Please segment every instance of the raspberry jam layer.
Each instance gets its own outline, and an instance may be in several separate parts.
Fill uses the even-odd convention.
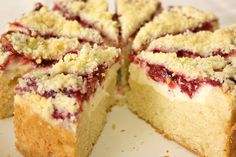
[[[215,26],[214,23],[217,21],[215,20],[211,21],[202,23],[200,27],[197,27],[183,31],[179,32],[176,32],[164,34],[155,38],[156,39],[163,37],[165,37],[167,35],[176,35],[185,33],[186,31],[190,31],[195,33],[201,31],[213,31]],[[134,51],[138,52],[144,50],[146,50],[148,47],[150,43],[146,43],[148,44],[142,44],[139,49],[135,50]]]
[[[17,29],[19,30],[17,31],[11,31],[6,33],[19,32],[20,32],[30,36],[32,37],[36,37],[39,36],[45,39],[54,38],[56,38],[63,37],[63,36],[56,34],[52,32],[42,33],[40,31],[32,29],[32,28],[25,26],[18,22],[12,22],[14,23],[9,23],[10,26],[14,26],[16,30]],[[78,41],[82,43],[88,43],[93,45],[94,43],[95,45],[95,42],[84,38],[79,38],[78,36]],[[98,44],[103,44],[101,43],[96,43]],[[64,37],[68,37],[68,38],[70,37],[66,36]]]
[[[181,90],[181,92],[185,93],[190,97],[188,98],[192,98],[199,88],[206,84],[210,85],[214,87],[219,86],[221,86],[221,83],[217,81],[207,78],[191,79],[185,76],[185,75],[174,73],[174,72],[169,70],[163,66],[161,65],[155,64],[151,64],[147,63],[144,61],[135,61],[134,63],[136,64],[143,63],[146,65],[147,69],[147,73],[153,80],[157,82],[161,82],[166,84],[172,89],[179,87]]]
[[[23,93],[32,92],[34,91],[39,95],[46,98],[50,98],[55,99],[58,93],[61,93],[69,97],[74,97],[77,101],[79,106],[79,110],[74,113],[72,113],[61,111],[57,108],[55,106],[53,113],[52,112],[52,117],[56,119],[63,119],[61,120],[69,119],[73,116],[75,116],[75,117],[79,115],[79,113],[83,111],[83,102],[85,101],[89,101],[90,97],[94,94],[97,88],[101,84],[105,77],[104,73],[106,72],[107,68],[107,66],[103,65],[101,65],[97,67],[97,69],[92,73],[88,74],[78,75],[78,77],[82,77],[83,81],[82,90],[81,88],[71,89],[63,88],[65,89],[61,89],[58,91],[54,91],[54,90],[39,92],[38,89],[38,83],[36,78],[31,78],[29,77],[23,78],[26,84],[26,87],[21,87],[17,86],[15,89],[16,92],[21,94]]]
[[[15,60],[14,59],[18,60],[22,62],[22,65],[29,64],[27,63],[32,63],[38,67],[47,67],[52,65],[56,63],[54,62],[57,62],[57,60],[45,60],[45,59],[39,64],[36,63],[36,60],[29,57],[25,55],[24,56],[24,52],[19,52],[14,49],[13,46],[10,41],[7,40],[6,35],[11,33],[13,32],[9,32],[4,34],[3,34],[0,40],[0,42],[2,45],[4,51],[3,53],[9,52],[11,53],[5,60],[1,66],[0,64],[0,71],[4,71],[9,64],[10,64],[11,60]]]
[[[70,12],[66,7],[61,4],[57,3],[55,3],[53,7],[53,10],[58,11],[67,19],[70,20],[75,20],[79,22],[83,27],[90,28],[94,29],[99,32],[102,37],[110,41],[115,45],[118,44],[113,40],[115,39],[113,39],[106,34],[108,33],[106,33],[95,25],[94,23],[80,17],[82,16],[78,15],[72,15],[72,13],[70,13]]]

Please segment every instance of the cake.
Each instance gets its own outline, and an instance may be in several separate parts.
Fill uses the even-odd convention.
[[[50,68],[40,68],[34,71],[28,73],[21,78],[16,88],[14,124],[16,136],[16,147],[26,156],[42,156],[46,157],[53,156],[62,157],[66,156],[71,157],[87,157],[101,132],[105,124],[107,112],[114,103],[113,96],[116,86],[117,72],[119,68],[119,57],[120,51],[113,47],[100,47],[96,45],[92,46],[86,44],[79,50],[67,54]]]
[[[140,117],[152,125],[155,129],[166,137],[177,142],[201,156],[214,157],[216,156],[225,157],[235,156],[236,139],[235,134],[235,117],[236,113],[235,102],[235,93],[236,89],[235,82],[236,71],[235,67],[236,37],[236,24],[228,28],[216,30],[215,32],[204,31],[196,33],[190,32],[178,35],[170,35],[154,40],[146,50],[133,57],[129,70],[130,74],[129,83],[131,89],[128,95],[128,105],[130,109]]]
[[[72,20],[76,20],[82,25],[89,28],[90,27],[95,29],[99,31],[101,35],[102,36],[103,36],[107,44],[115,46],[118,46],[119,41],[118,36],[118,24],[116,20],[113,20],[113,15],[112,13],[108,11],[108,5],[106,1],[104,0],[90,0],[86,2],[85,1],[71,0],[56,0],[54,6],[54,10],[58,11],[60,13],[65,17]]]
[[[60,58],[63,54],[78,48],[80,47],[80,43],[89,43],[93,44],[95,43],[100,44],[104,43],[104,40],[100,33],[94,29],[82,27],[82,25],[75,21],[66,20],[63,16],[55,12],[50,10],[47,7],[37,4],[34,11],[24,15],[19,19],[14,22],[9,24],[9,27],[6,33],[1,36],[0,51],[1,51],[0,60],[1,73],[0,76],[0,86],[2,90],[0,90],[0,97],[1,101],[0,106],[0,118],[5,118],[11,116],[13,113],[13,90],[17,82],[17,79],[27,72],[41,66],[48,66]]]
[[[120,24],[120,46],[122,49],[122,51],[121,70],[119,71],[120,79],[118,83],[121,88],[123,88],[127,87],[128,83],[127,84],[128,74],[128,70],[127,68],[129,65],[128,57],[131,50],[133,40],[140,28],[147,22],[151,20],[156,15],[161,12],[162,8],[161,6],[161,2],[158,0],[117,0],[116,3],[116,17]]]
[[[149,45],[152,40],[162,37],[168,34],[172,34],[174,35],[183,33],[187,31],[193,32],[197,32],[203,30],[214,31],[218,26],[218,19],[213,13],[209,12],[204,12],[199,10],[192,7],[182,6],[176,6],[165,8],[161,10],[161,4],[156,2],[157,8],[155,11],[153,8],[153,13],[151,14],[146,13],[145,10],[139,9],[142,8],[148,7],[145,0],[140,2],[133,1],[129,1],[129,3],[125,1],[118,1],[117,11],[120,16],[119,20],[121,24],[122,51],[123,57],[123,62],[121,71],[122,75],[122,84],[127,86],[128,73],[129,59],[129,55],[133,53],[139,53],[139,51],[143,50]],[[140,14],[143,15],[147,14],[147,18],[141,22]],[[132,7],[132,9],[127,9],[133,5],[134,2],[137,7]],[[143,4],[146,7],[142,7]],[[133,32],[131,31],[136,30]],[[132,21],[135,20],[135,22]]]
[[[160,0],[116,0],[116,14],[108,12],[108,3],[104,0],[55,0],[52,10],[38,2],[33,10],[10,24],[5,33],[0,36],[0,119],[12,116],[14,111],[14,126],[16,138],[16,147],[25,157],[88,157],[106,122],[107,113],[113,105],[127,101],[129,109],[166,137],[177,142],[200,156],[213,157],[236,157],[235,109],[236,95],[236,24],[226,28],[218,29],[218,19],[212,12],[204,12],[192,7],[184,6],[171,6],[163,9]]]
[[[36,4],[35,8],[32,12],[25,14],[17,21],[9,24],[8,31],[2,35],[1,39],[3,63],[1,67],[5,79],[14,78],[14,82],[6,86],[6,91],[12,93],[7,100],[13,101],[14,94],[14,126],[16,138],[16,146],[21,153],[25,156],[40,156],[74,157],[78,156],[83,157],[87,157],[91,151],[106,122],[106,117],[107,113],[115,102],[114,95],[116,88],[117,72],[120,67],[120,50],[113,46],[117,46],[118,35],[116,31],[116,22],[111,22],[109,16],[104,18],[102,24],[106,23],[113,23],[110,27],[112,30],[107,37],[101,33],[101,28],[86,26],[76,19],[65,17],[58,10],[54,11],[41,4]],[[12,102],[7,105],[13,108]],[[88,5],[95,5],[95,0],[94,3]],[[12,114],[11,110],[8,115]],[[3,86],[6,83],[2,82]]]

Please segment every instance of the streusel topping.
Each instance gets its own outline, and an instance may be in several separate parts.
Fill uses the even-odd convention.
[[[69,16],[75,17],[79,16],[81,20],[90,24],[91,25],[93,25],[103,33],[111,39],[117,42],[118,42],[118,24],[117,22],[112,20],[112,13],[108,11],[108,5],[106,1],[104,0],[91,0],[87,2],[80,1],[74,0],[69,1],[65,0],[58,0],[56,5],[62,5],[70,15]]]
[[[117,12],[120,17],[119,16],[119,20],[121,24],[122,39],[126,40],[126,39],[134,33],[140,26],[144,24],[145,21],[150,20],[152,15],[156,12],[157,7],[160,3],[159,0],[117,0],[117,4],[118,8]]]
[[[192,31],[196,29],[202,27],[200,26],[204,24],[204,22],[212,22],[212,24],[216,24],[217,20],[216,16],[214,14],[207,12],[203,12],[199,10],[192,7],[183,7],[177,6],[179,7],[172,7],[168,9],[166,9],[160,14],[154,18],[154,20],[148,23],[143,27],[141,28],[136,37],[134,40],[133,47],[134,50],[139,50],[142,45],[147,45],[153,40],[156,38],[163,36],[167,34],[175,34],[187,31],[188,30]],[[213,28],[215,27],[217,26],[213,26]]]
[[[35,91],[39,94],[42,95],[46,94],[45,93],[45,91],[49,92],[52,91],[56,93],[60,92],[64,89],[70,90],[74,90],[74,91],[82,88],[83,82],[83,81],[82,77],[77,75],[78,74],[58,74],[52,75],[50,72],[37,70],[25,75],[24,76],[23,78],[19,80],[18,86],[22,88],[22,89],[26,88],[28,89],[33,88],[30,90]],[[34,86],[30,87],[28,86],[32,85]]]
[[[80,48],[80,44],[77,38],[64,38],[66,37],[54,38],[45,39],[39,36],[35,37],[31,37],[27,35],[17,32],[6,35],[7,40],[11,43],[13,47],[17,52],[22,53],[26,56],[37,61],[37,63],[41,63],[42,60],[58,60],[67,52],[78,49]]]
[[[196,53],[204,57],[210,56],[219,51],[223,54],[228,54],[232,52],[232,51],[236,51],[236,25],[235,25],[228,28],[216,30],[215,32],[210,32],[204,31],[196,33],[187,33],[174,36],[175,35],[168,35],[166,36],[153,41],[148,48],[148,50],[152,50],[157,49],[164,51],[173,52],[175,52],[179,50],[192,51],[190,52]]]
[[[77,38],[95,42],[96,43],[100,43],[102,42],[102,38],[99,33],[99,32],[93,29],[88,28],[84,28],[76,21],[67,20],[57,12],[49,10],[47,7],[43,7],[38,11],[31,12],[27,14],[20,18],[18,22],[23,25],[23,26],[33,30],[35,34],[36,33],[39,32],[41,36],[42,35],[65,36],[63,37],[77,37]],[[14,26],[10,25],[9,29],[11,30],[15,30],[16,29]]]
[[[236,73],[236,72],[235,68],[234,68],[228,64],[224,57],[217,56],[213,56],[205,58],[191,58],[185,57],[181,58],[177,57],[176,53],[158,53],[148,52],[142,51],[137,57],[142,60],[150,64],[156,64],[161,65],[174,72],[175,73],[179,73],[184,75],[192,79],[203,78],[209,78],[213,80],[219,81],[223,81],[226,78],[234,77]]]
[[[52,73],[90,73],[94,71],[98,66],[103,64],[107,66],[109,66],[114,63],[115,58],[119,57],[120,51],[120,50],[113,47],[103,48],[96,45],[93,46],[95,47],[92,47],[86,43],[77,54],[74,53],[65,55],[59,62],[52,67]]]
[[[3,65],[4,64],[6,60],[11,54],[10,52],[4,50],[2,46],[2,44],[0,44],[0,68],[2,64]]]

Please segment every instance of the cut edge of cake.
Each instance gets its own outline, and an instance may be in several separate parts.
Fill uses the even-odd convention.
[[[93,49],[86,50],[86,44],[85,47],[86,55],[82,52],[77,55],[80,58],[84,60],[84,66],[77,62],[79,59],[73,58],[61,59],[61,61],[66,63],[62,65],[60,61],[51,68],[49,69],[42,69],[44,74],[49,72],[52,77],[52,81],[49,75],[41,75],[41,71],[36,72],[31,72],[25,75],[16,88],[15,105],[15,114],[14,119],[16,138],[16,147],[26,156],[48,156],[55,155],[59,157],[66,156],[79,156],[84,157],[88,156],[106,122],[107,113],[111,107],[115,103],[113,97],[116,87],[117,71],[120,66],[116,58],[120,55],[118,50],[105,49],[105,51],[95,47],[95,52],[88,52]],[[76,77],[77,83],[70,79],[66,78],[59,81],[55,81],[54,78],[59,75],[75,75],[80,75]],[[107,64],[107,70],[96,73],[91,76],[91,72],[96,71],[98,64],[102,62]],[[78,89],[72,84],[79,84],[79,93],[75,94],[73,89]],[[94,58],[88,57],[89,53],[95,53]],[[92,77],[98,77],[97,84],[92,83],[95,81]],[[68,90],[63,90],[64,86],[72,88]],[[33,76],[37,76],[40,78],[35,80],[34,81]],[[67,99],[60,96],[60,93],[64,94]],[[100,77],[104,78],[100,83]],[[91,59],[95,61],[90,64]],[[110,53],[111,57],[105,53]],[[45,90],[50,92],[40,92]],[[73,102],[77,104],[73,107]],[[71,115],[70,113],[66,111],[72,111]],[[30,130],[30,133],[29,133],[25,130]],[[104,53],[105,56],[99,54]],[[95,62],[99,63],[95,66]],[[26,79],[31,76],[33,78]],[[105,58],[100,60],[101,57]],[[67,102],[72,102],[68,104]]]

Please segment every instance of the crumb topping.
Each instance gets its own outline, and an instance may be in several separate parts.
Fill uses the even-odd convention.
[[[11,55],[11,53],[7,51],[4,51],[3,46],[2,48],[2,44],[0,44],[0,68],[1,70],[1,65],[2,65],[6,62],[7,58]]]
[[[211,56],[207,58],[186,58],[188,57],[178,58],[176,54],[177,53],[158,53],[148,52],[142,51],[137,57],[142,60],[151,64],[156,64],[161,65],[174,72],[174,73],[178,73],[183,74],[188,77],[192,79],[201,78],[210,78],[210,79],[222,82],[225,78],[229,78],[235,76],[236,72],[235,68],[227,64],[227,62],[223,57],[217,56]]]
[[[69,53],[51,68],[39,68],[31,72],[26,74],[20,79],[15,91],[17,94],[27,98],[27,99],[31,100],[31,96],[34,102],[36,98],[39,102],[34,109],[36,108],[41,115],[46,117],[52,119],[57,122],[62,122],[67,124],[68,120],[72,124],[78,120],[79,113],[83,110],[83,102],[88,101],[90,97],[96,90],[102,82],[106,75],[106,70],[117,60],[115,60],[119,55],[120,51],[117,49],[112,47],[106,48],[95,45],[93,47],[86,43],[78,53]],[[44,103],[40,102],[44,100]],[[45,106],[40,106],[42,104]]]
[[[118,24],[117,22],[112,20],[112,13],[108,11],[108,5],[106,1],[104,0],[91,0],[87,2],[73,0],[69,1],[65,0],[58,0],[57,2],[61,5],[65,7],[71,15],[69,16],[75,17],[79,16],[80,17],[82,21],[88,22],[95,26],[97,29],[102,30],[100,31],[109,37],[109,38],[117,42],[118,42]]]
[[[133,34],[145,21],[150,20],[151,16],[154,14],[159,3],[160,3],[159,0],[118,0],[117,3],[117,12],[120,17],[119,18],[120,24],[121,22],[122,39],[126,40],[129,36]]]
[[[34,31],[38,32],[42,35],[52,35],[57,36],[72,37],[76,37],[80,39],[83,39],[97,43],[101,43],[102,42],[102,38],[99,33],[99,32],[93,29],[88,28],[84,28],[76,21],[67,20],[62,16],[58,13],[50,10],[46,7],[42,7],[39,11],[29,12],[31,13],[25,14],[21,19],[20,17],[19,21],[23,26],[28,27]],[[10,26],[9,30],[10,29],[15,29],[14,26]]]
[[[76,73],[74,72],[81,73],[90,73],[94,71],[99,65],[104,64],[108,66],[109,66],[114,63],[114,59],[118,57],[119,57],[120,50],[113,47],[109,47],[105,49],[95,45],[92,48],[90,45],[86,44],[81,49],[78,53],[79,54],[69,54],[65,55],[63,59],[62,59],[56,64],[52,67],[52,73]]]
[[[184,32],[188,30],[193,30],[199,27],[199,29],[204,22],[208,22],[217,21],[217,19],[215,15],[211,13],[207,12],[203,12],[199,10],[192,7],[183,7],[177,6],[179,7],[172,7],[168,9],[166,9],[160,14],[154,18],[154,20],[148,23],[143,27],[141,28],[136,37],[134,40],[133,47],[134,50],[138,50],[143,45],[148,44],[153,40],[156,38],[160,37],[167,34],[174,34]]]
[[[59,60],[65,53],[79,48],[80,44],[77,38],[67,38],[63,37],[57,38],[53,38],[45,39],[41,37],[37,36],[38,37],[31,37],[27,35],[18,32],[16,33],[7,34],[6,37],[16,51],[23,54],[28,57],[35,60],[39,64],[44,60]]]
[[[46,90],[48,92],[52,91],[55,93],[61,92],[63,89],[72,90],[77,90],[81,88],[83,83],[83,81],[82,77],[75,74],[57,74],[53,75],[49,72],[38,70],[37,72],[37,70],[25,75],[24,75],[23,79],[20,79],[18,85],[20,87],[24,89],[25,88],[29,88],[30,85],[35,84],[32,86],[32,90],[37,90],[37,93],[41,95],[44,95]]]
[[[200,55],[205,57],[210,56],[219,51],[223,54],[228,54],[232,52],[232,50],[236,51],[236,25],[235,25],[233,30],[233,27],[217,30],[214,32],[210,32],[204,31],[196,33],[187,33],[174,36],[172,35],[168,35],[166,36],[153,41],[148,48],[148,50],[153,50],[157,48],[163,51],[175,52],[179,50],[181,50],[190,51],[194,53],[198,53]]]

